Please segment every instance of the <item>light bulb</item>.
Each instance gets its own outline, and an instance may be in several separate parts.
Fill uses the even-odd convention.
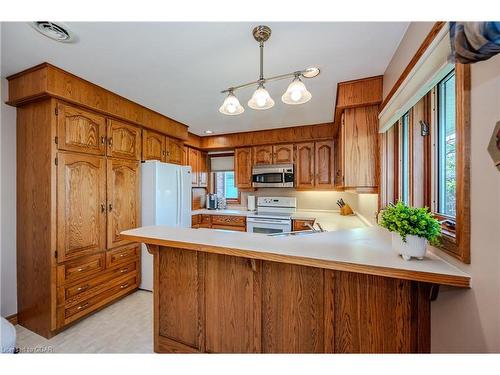
[[[282,101],[286,104],[293,104],[291,105],[301,104],[305,103],[311,99],[312,95],[307,89],[304,84],[297,76],[290,84],[285,92],[282,97]]]
[[[264,87],[261,83],[258,87],[252,96],[248,103],[249,107],[253,109],[262,110],[270,108],[274,106],[274,100],[270,96],[268,92]]]

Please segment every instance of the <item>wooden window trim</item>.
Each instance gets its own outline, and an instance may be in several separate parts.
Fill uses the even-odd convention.
[[[471,80],[470,73],[470,65],[455,64],[455,73],[456,131],[456,216],[455,220],[456,224],[455,232],[443,226],[443,234],[439,248],[448,254],[464,263],[469,264],[471,260],[470,249],[470,132],[470,84]],[[443,214],[435,213],[438,220],[443,220],[449,218]]]

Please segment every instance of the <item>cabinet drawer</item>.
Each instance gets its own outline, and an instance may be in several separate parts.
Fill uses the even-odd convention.
[[[212,225],[217,225],[234,226],[238,226],[245,227],[246,223],[246,217],[242,216],[219,215],[218,215],[213,215],[211,219]]]
[[[65,287],[58,304],[62,303],[71,304],[77,300],[81,300],[98,293],[105,288],[106,283],[117,278],[137,272],[138,268],[138,262],[133,262],[118,266],[94,277],[90,279],[73,284],[69,286]]]
[[[73,320],[77,319],[85,314],[98,308],[113,300],[115,298],[137,287],[138,281],[138,276],[133,276],[120,282],[115,285],[110,283],[108,289],[92,297],[73,306],[65,308],[64,315],[66,324]],[[67,319],[71,317],[71,320]]]
[[[199,224],[210,225],[211,223],[211,215],[207,215],[203,214],[200,218]]]
[[[200,222],[200,216],[202,215],[192,215],[192,227],[193,227],[197,226]]]
[[[106,256],[106,267],[112,267],[117,264],[123,263],[124,262],[128,262],[137,258],[139,254],[139,245],[135,244],[131,246],[127,246],[107,251]]]
[[[104,270],[105,266],[105,254],[103,253],[93,255],[77,259],[58,266],[58,285],[63,285],[98,273]]]

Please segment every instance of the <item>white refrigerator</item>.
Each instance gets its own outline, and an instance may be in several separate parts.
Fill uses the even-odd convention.
[[[191,167],[187,166],[183,166],[151,160],[141,163],[142,189],[141,188],[142,226],[163,225],[175,227],[191,227],[191,188],[192,182],[191,171]],[[140,288],[147,290],[153,290],[153,256],[147,252],[146,246],[142,244],[142,264],[141,268],[142,274]]]

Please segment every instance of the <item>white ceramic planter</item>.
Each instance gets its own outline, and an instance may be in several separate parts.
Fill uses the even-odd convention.
[[[413,235],[406,235],[407,242],[404,242],[398,232],[392,232],[392,246],[393,250],[402,256],[404,260],[411,260],[413,257],[421,260],[425,256],[427,244],[427,239]]]

